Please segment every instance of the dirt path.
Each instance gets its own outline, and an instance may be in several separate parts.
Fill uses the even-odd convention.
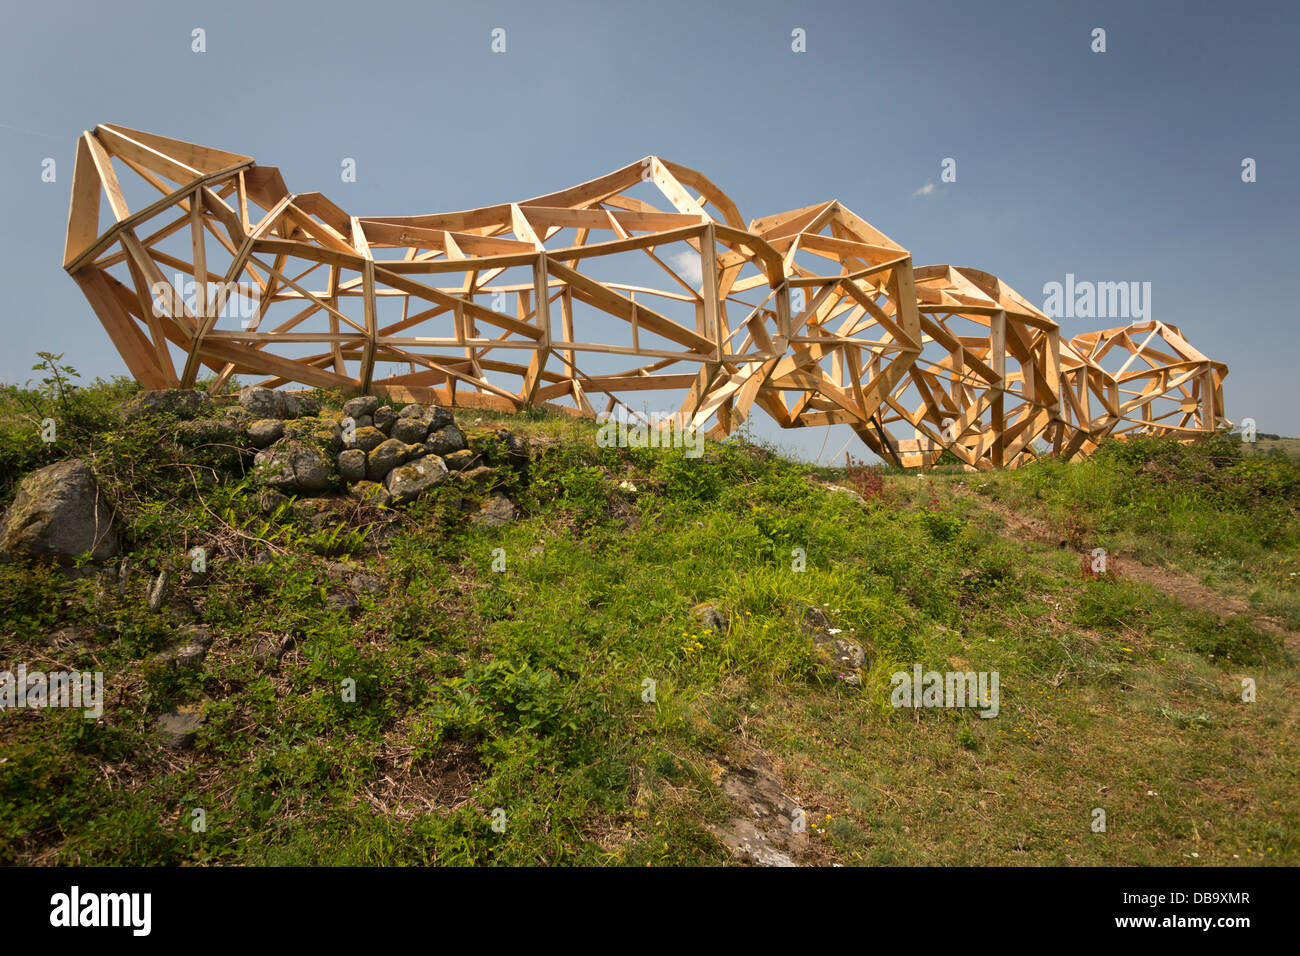
[[[1260,614],[1244,599],[1205,587],[1192,573],[1145,564],[1130,555],[1114,555],[1121,575],[1141,584],[1149,585],[1188,607],[1214,614],[1221,618],[1243,614],[1257,627],[1281,639],[1290,651],[1300,651],[1300,633],[1289,629],[1276,619]],[[1063,549],[1069,546],[1059,528],[1041,519],[1020,514],[999,504],[981,499],[968,493],[958,497],[975,502],[981,509],[999,516],[1008,536],[1021,541],[1047,544]]]

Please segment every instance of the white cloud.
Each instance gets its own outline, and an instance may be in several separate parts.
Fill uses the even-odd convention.
[[[913,197],[927,196],[933,193],[937,187],[933,181],[930,181],[912,193]]]
[[[699,289],[703,284],[702,268],[700,254],[691,249],[686,249],[672,254],[668,257],[670,266],[689,284],[694,288]]]

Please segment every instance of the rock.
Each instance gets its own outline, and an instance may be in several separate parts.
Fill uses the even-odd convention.
[[[325,599],[325,608],[333,610],[343,610],[352,615],[360,611],[360,604],[356,596],[351,591],[342,590],[331,592]]]
[[[479,467],[482,463],[480,457],[467,448],[445,455],[444,460],[449,469],[455,471],[461,471]]]
[[[347,442],[348,448],[358,448],[367,453],[375,449],[387,439],[381,430],[370,426],[357,426],[353,433],[351,442]]]
[[[485,466],[480,466],[457,473],[457,480],[463,484],[467,485],[481,493],[487,493],[497,482],[497,469]]]
[[[738,817],[727,827],[711,828],[729,851],[733,860],[758,866],[773,867],[796,867],[797,865],[791,857],[774,846],[767,834],[757,828],[751,821]]]
[[[206,658],[207,648],[201,644],[193,643],[187,643],[170,649],[151,657],[146,666],[151,669],[159,671],[175,671],[192,668],[198,668]]]
[[[735,814],[722,825],[706,824],[706,828],[721,840],[735,860],[763,866],[796,866],[794,854],[808,851],[809,833],[795,830],[792,824],[801,809],[799,803],[785,792],[780,777],[772,767],[769,759],[761,751],[753,750],[747,755],[742,751],[729,757],[718,786]]]
[[[391,471],[403,463],[406,458],[406,449],[404,444],[396,439],[387,439],[368,453],[366,468],[366,478],[371,481],[380,481]]]
[[[454,419],[452,414],[449,410],[437,405],[423,405],[416,403],[411,403],[399,410],[399,417],[408,418],[418,418],[425,422],[427,426],[434,430],[453,423]]]
[[[400,417],[396,420],[390,432],[393,438],[397,439],[409,444],[424,442],[428,434],[429,428],[428,424],[419,418]]]
[[[510,464],[518,469],[527,465],[530,455],[530,445],[525,439],[506,429],[499,429],[494,434],[505,446]]]
[[[840,638],[835,639],[816,646],[815,652],[817,656],[831,666],[839,680],[851,687],[860,689],[862,685],[861,670],[865,662],[865,653],[863,648],[855,642]]]
[[[181,627],[179,632],[186,644],[196,645],[206,649],[210,647],[214,641],[214,636],[208,628],[197,624],[189,624]]]
[[[691,607],[691,614],[701,625],[714,631],[725,633],[729,628],[729,622],[726,616],[714,602],[704,602]]]
[[[349,485],[365,479],[367,458],[366,452],[359,448],[353,448],[341,452],[338,456],[338,468],[340,475]]]
[[[295,519],[308,525],[314,530],[319,530],[343,519],[342,511],[346,507],[339,498],[300,498],[294,502],[291,509]]]
[[[232,418],[200,418],[178,423],[174,432],[177,443],[185,449],[182,461],[199,466],[198,477],[201,482],[216,478],[212,474],[212,468],[221,471],[242,471],[247,459],[253,457],[244,424]]]
[[[391,434],[391,429],[398,419],[397,413],[390,406],[381,406],[372,413],[373,426],[387,434]]]
[[[258,506],[263,513],[268,514],[272,513],[290,500],[287,496],[271,488],[261,488],[257,495]]]
[[[290,393],[273,390],[257,386],[249,386],[240,390],[238,400],[241,407],[256,418],[290,419],[299,416],[300,407],[298,398]]]
[[[357,569],[355,565],[344,562],[330,562],[325,565],[325,573],[327,578],[334,581],[346,581],[352,574],[357,573]]]
[[[300,417],[297,421],[289,423],[284,428],[285,437],[318,445],[331,453],[335,453],[343,448],[341,425],[332,421],[310,417]]]
[[[381,505],[387,505],[392,497],[383,485],[369,480],[362,480],[353,485],[348,494],[355,499]]]
[[[220,407],[220,419],[241,430],[246,429],[248,424],[255,420],[247,411],[237,404],[229,404]]]
[[[800,619],[801,628],[808,636],[816,638],[819,632],[825,632],[832,628],[832,623],[821,606],[795,601],[795,610]]]
[[[262,634],[255,643],[253,649],[253,658],[260,666],[274,668],[278,667],[282,658],[295,643],[294,636],[287,636],[278,639],[272,635]]]
[[[451,411],[441,406],[435,405],[427,405],[422,407],[422,416],[429,425],[431,431],[436,431],[446,426],[454,424],[454,418]]]
[[[380,402],[379,398],[372,396],[360,396],[348,400],[343,406],[342,411],[344,416],[356,420],[363,416],[372,416],[379,406]]]
[[[369,415],[363,415],[351,420],[354,428],[373,427],[373,418]]]
[[[249,425],[247,431],[248,438],[256,448],[261,449],[267,447],[280,439],[284,433],[284,421],[277,419],[269,418],[257,419]]]
[[[330,472],[329,463],[323,450],[304,441],[284,440],[256,454],[254,478],[262,485],[290,492],[313,492],[322,491],[329,487]]]
[[[296,396],[298,403],[300,417],[314,417],[319,415],[321,408],[319,400],[313,396],[302,394]]]
[[[202,703],[179,705],[163,713],[158,721],[158,731],[162,739],[163,746],[172,749],[184,749],[191,745],[197,733],[205,723]]]
[[[449,424],[430,432],[425,442],[425,446],[430,454],[444,456],[466,448],[465,438],[459,428],[453,424]]]
[[[134,421],[145,417],[169,414],[185,420],[210,412],[212,405],[211,399],[205,392],[185,389],[142,390],[121,406],[121,415],[127,421]]]
[[[495,495],[486,502],[474,518],[476,522],[488,527],[497,527],[515,520],[518,515],[518,509],[515,504],[503,495]]]
[[[412,500],[425,490],[436,486],[446,479],[448,471],[443,461],[435,456],[428,456],[412,463],[394,469],[387,475],[385,486],[395,502],[404,502]]]
[[[118,553],[119,545],[111,513],[99,490],[93,474],[81,459],[69,459],[32,472],[20,484],[13,502],[0,521],[0,555],[23,554],[31,557],[56,560],[62,564],[72,564],[82,554],[89,551],[93,560],[102,561]]]
[[[357,593],[374,595],[380,593],[384,590],[384,583],[382,578],[373,574],[363,572],[352,575],[349,581],[350,588]]]
[[[862,686],[862,670],[866,663],[867,653],[863,645],[854,640],[839,636],[843,630],[834,626],[822,607],[795,601],[795,607],[801,630],[811,639],[815,656],[834,671],[836,678],[851,687],[859,690]]]

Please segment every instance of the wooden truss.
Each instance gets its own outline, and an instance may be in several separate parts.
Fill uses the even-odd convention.
[[[260,375],[268,388],[290,383],[448,405],[515,410],[549,403],[577,415],[618,412],[637,417],[628,394],[671,395],[669,410],[717,439],[733,432],[757,406],[783,427],[848,424],[877,454],[907,466],[931,466],[946,449],[973,469],[1019,466],[1045,445],[1068,458],[1088,453],[1108,430],[1206,432],[1224,425],[1221,384],[1227,368],[1196,353],[1171,326],[1138,340],[1134,329],[1092,333],[1062,343],[1058,325],[988,273],[945,266],[914,268],[908,252],[834,200],[745,223],[732,200],[701,173],[652,156],[582,185],[521,202],[429,216],[353,217],[318,192],[292,194],[276,167],[259,166],[249,157],[105,124],[79,141],[64,261],[135,378],[147,388],[192,387],[204,368],[216,393],[235,375]],[[1152,408],[1167,398],[1185,410],[1175,423]],[[1115,374],[1102,365],[1117,348],[1130,357]]]

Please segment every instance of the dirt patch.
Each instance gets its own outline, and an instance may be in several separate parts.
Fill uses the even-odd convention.
[[[471,746],[453,742],[432,756],[412,761],[408,752],[397,750],[385,754],[381,759],[378,776],[365,791],[364,798],[376,809],[385,815],[401,819],[409,818],[432,812],[445,813],[456,809],[470,801],[484,770]]]

